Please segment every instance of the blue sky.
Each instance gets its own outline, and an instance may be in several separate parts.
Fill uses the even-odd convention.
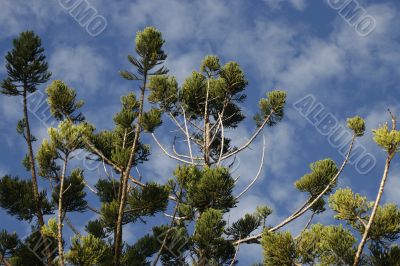
[[[292,0],[218,1],[214,0],[192,1],[167,0],[113,1],[86,1],[108,22],[105,30],[96,37],[91,36],[62,6],[58,0],[1,0],[0,13],[0,79],[5,76],[3,55],[11,48],[11,41],[23,30],[33,30],[41,36],[53,75],[51,79],[61,79],[77,90],[79,97],[85,100],[84,112],[87,119],[101,129],[112,127],[112,115],[119,109],[120,96],[137,89],[136,85],[120,78],[117,71],[130,68],[126,55],[134,52],[134,37],[136,32],[151,24],[161,30],[166,41],[167,63],[170,73],[182,81],[193,70],[198,69],[202,58],[208,54],[217,54],[224,62],[235,60],[241,65],[249,79],[248,97],[243,107],[248,118],[236,132],[231,132],[235,144],[243,143],[256,126],[251,118],[257,110],[257,101],[268,91],[278,88],[288,91],[287,117],[277,127],[264,130],[267,145],[266,159],[260,179],[229,215],[229,220],[234,221],[248,212],[253,212],[258,204],[268,204],[275,210],[268,223],[275,225],[297,207],[306,197],[294,189],[293,182],[307,172],[309,163],[328,157],[340,164],[343,159],[338,149],[329,144],[329,138],[322,135],[292,104],[309,94],[343,125],[347,117],[359,115],[367,120],[367,134],[358,141],[376,160],[376,166],[366,174],[360,174],[352,164],[347,167],[339,182],[342,187],[350,187],[374,200],[386,156],[372,141],[371,130],[388,120],[387,108],[400,115],[399,101],[400,97],[400,46],[400,3],[396,1],[376,1],[358,0],[358,2],[376,22],[376,29],[369,35],[363,38],[326,1]],[[22,106],[19,100],[0,96],[0,175],[8,173],[29,177],[20,164],[26,147],[15,133],[16,121],[21,118]],[[151,161],[139,167],[145,180],[163,182],[171,176],[176,163],[166,158],[149,138],[152,149]],[[241,176],[235,194],[248,184],[256,173],[259,165],[262,142],[261,136],[240,158],[239,169],[233,173]],[[400,169],[399,160],[395,158],[383,201],[399,203],[400,182],[399,177]],[[261,260],[261,250],[257,245],[242,246],[240,251],[241,265],[248,265]],[[0,228],[17,231],[22,235],[29,231],[29,225],[23,225],[1,211]],[[147,225],[126,226],[126,239],[129,244],[149,230]],[[32,114],[33,133],[41,140],[46,137],[46,127]],[[86,213],[72,216],[80,228],[95,215]],[[105,173],[101,171],[86,171],[88,183],[93,184]],[[296,232],[305,225],[306,216],[284,228]],[[328,211],[314,220],[331,224],[333,212]],[[168,144],[171,140],[161,128],[157,133],[164,144]],[[149,222],[167,222],[166,218],[159,216]],[[75,162],[74,166],[81,166],[82,162]]]

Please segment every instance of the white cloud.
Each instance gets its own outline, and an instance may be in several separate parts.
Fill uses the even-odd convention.
[[[307,0],[290,0],[290,3],[298,10],[303,10],[305,9],[307,4],[306,1]]]
[[[162,183],[166,182],[168,179],[173,177],[173,172],[180,162],[177,161],[167,156],[155,142],[152,138],[151,140],[146,143],[151,143],[151,149],[150,162],[144,162],[144,165],[139,165],[139,170],[143,176],[145,183],[150,181]],[[165,148],[171,153],[172,153],[171,145],[173,140],[168,137],[160,132],[167,130],[163,128],[159,131],[159,134],[156,133],[156,137],[161,144]]]
[[[394,75],[398,75],[400,71],[396,63],[400,58],[400,52],[398,48],[398,40],[399,32],[395,30],[400,25],[399,10],[389,4],[378,4],[367,6],[368,13],[376,19],[376,29],[367,37],[361,37],[357,35],[353,28],[343,21],[337,25],[336,29],[332,34],[332,39],[339,49],[342,49],[346,55],[347,59],[346,63],[349,71],[347,74],[348,77],[356,77],[376,83],[381,83],[381,88],[392,81],[388,78]],[[342,20],[339,16],[338,20]]]
[[[390,32],[394,25],[398,25],[397,10],[386,5],[372,5],[367,8],[370,14],[376,17],[378,26],[374,33],[366,38],[362,38],[338,16],[335,28],[328,38],[321,38],[311,34],[307,26],[300,24],[293,25],[282,19],[256,20],[251,24],[235,19],[241,4],[226,6],[209,2],[193,2],[184,4],[172,1],[167,4],[161,1],[139,1],[114,10],[112,20],[122,31],[133,37],[132,29],[140,28],[146,25],[156,25],[163,32],[167,42],[166,46],[170,56],[168,63],[171,69],[171,74],[176,74],[181,81],[192,69],[197,69],[201,59],[205,55],[211,53],[222,55],[228,60],[233,58],[243,66],[246,72],[251,72],[256,82],[264,84],[263,88],[257,88],[261,94],[277,85],[289,91],[290,97],[301,95],[307,90],[328,96],[336,102],[342,101],[342,95],[328,93],[332,90],[341,89],[351,80],[370,80],[377,84],[379,80],[391,81],[388,75],[399,71],[395,62],[400,56],[397,47],[396,37]],[[306,1],[290,0],[290,4],[300,9],[306,7]],[[266,1],[271,5],[281,5],[284,0]],[[161,14],[152,12],[156,8],[166,10]],[[178,16],[171,15],[177,13],[181,14]],[[356,86],[359,91],[362,86]]]
[[[4,122],[5,123],[9,123],[11,121],[15,121],[18,119],[22,118],[22,116],[23,106],[21,101],[23,97],[11,96],[7,96],[1,95],[0,100],[0,109],[2,116],[3,120],[0,120],[0,127],[2,127]]]
[[[185,79],[190,75],[193,70],[199,69],[200,63],[204,56],[201,52],[197,51],[190,52],[181,54],[177,52],[173,52],[170,56],[171,60],[167,60],[166,66],[167,65],[171,73],[176,77],[179,84],[182,84]]]
[[[8,169],[7,169],[2,165],[0,165],[0,177],[2,177],[8,173]]]
[[[222,20],[231,16],[233,12],[226,11],[232,11],[235,4],[227,6],[220,2],[210,0],[185,2],[173,0],[167,2],[160,0],[151,1],[139,0],[134,3],[126,1],[123,5],[110,7],[112,19],[113,23],[124,33],[133,37],[132,29],[135,29],[150,25],[156,25],[162,31],[169,43],[178,40],[186,40],[194,36],[205,39],[208,37],[213,36],[219,31],[219,27],[213,26]],[[153,12],[156,10],[161,10],[164,12]]]
[[[399,205],[400,203],[399,193],[400,189],[400,165],[398,164],[394,164],[396,165],[393,165],[390,173],[389,174],[388,179],[383,196],[385,202],[390,202],[395,203]]]
[[[241,20],[240,4],[232,2],[226,6],[211,0],[186,2],[172,0],[167,2],[160,0],[151,1],[140,0],[133,3],[128,1],[105,8],[114,35],[119,37],[118,41],[129,43],[132,51],[134,31],[148,25],[155,25],[162,31],[167,42],[168,64],[172,75],[177,75],[180,81],[199,65],[202,57],[210,52],[221,55],[224,60],[237,60],[252,79],[251,89],[264,96],[265,91],[277,86],[287,89],[292,99],[309,91],[321,98],[355,108],[366,117],[368,129],[366,136],[361,139],[371,148],[377,149],[369,130],[387,118],[385,102],[371,105],[370,101],[362,101],[353,105],[353,97],[369,97],[368,93],[373,86],[378,90],[387,90],[388,85],[398,83],[400,54],[398,44],[399,13],[397,8],[384,4],[368,6],[368,12],[377,19],[377,28],[368,38],[360,38],[354,30],[338,16],[333,31],[326,37],[315,36],[306,25],[288,23],[285,19]],[[265,167],[259,181],[230,213],[230,220],[234,221],[246,213],[252,212],[258,204],[271,204],[275,211],[269,222],[275,226],[289,210],[304,199],[303,195],[294,189],[291,181],[299,176],[298,168],[294,167],[304,151],[296,138],[298,132],[293,128],[301,123],[292,118],[289,122],[281,123],[275,128],[266,130],[267,144]],[[59,77],[77,88],[79,94],[91,94],[104,83],[111,84],[104,79],[109,62],[91,46],[72,46],[68,43],[56,48],[50,55],[50,66],[55,78]],[[56,14],[62,10],[58,6],[50,12],[45,1],[36,1],[31,7],[20,1],[3,1],[0,13],[0,27],[6,36],[17,34],[31,24],[40,27],[60,18]],[[163,182],[172,175],[176,162],[166,157],[152,141],[151,161],[140,167],[145,179]],[[256,172],[259,162],[262,138],[258,138],[254,145],[241,156],[241,167],[238,171],[241,175],[239,188],[246,186]],[[385,200],[397,202],[399,187],[398,171],[394,171],[389,179],[385,193]],[[2,114],[8,119],[15,121],[20,113],[16,105],[11,104],[7,98],[0,98]],[[298,10],[304,10],[308,3],[304,0],[264,0],[268,6],[279,8],[285,2]],[[253,256],[259,258],[261,251],[253,246],[243,246],[241,252],[244,257]],[[95,110],[88,116],[98,125],[106,125],[104,117]],[[298,230],[304,225],[305,216],[283,229]],[[242,127],[235,136],[250,136],[251,130]],[[115,105],[100,111],[107,114],[107,120],[112,119],[108,114],[113,112]],[[327,223],[331,221],[331,212],[327,212],[320,220]],[[242,145],[244,138],[237,137],[234,144]],[[163,143],[170,144],[169,140],[159,136]],[[25,20],[32,12],[34,19]],[[354,86],[349,89],[349,82],[353,82]],[[129,36],[121,40],[120,35]],[[339,104],[336,112],[341,112]],[[103,1],[105,7],[109,2]],[[41,137],[45,134],[39,131]]]
[[[49,60],[49,66],[53,73],[53,79],[61,79],[68,84],[72,84],[72,86],[78,86],[77,91],[82,95],[90,95],[99,90],[99,86],[103,85],[104,80],[105,82],[104,76],[108,67],[107,61],[103,57],[101,53],[90,47],[81,45],[83,46],[65,46],[57,47],[52,53]]]
[[[2,35],[6,37],[18,34],[22,31],[32,29],[33,25],[35,25],[35,28],[43,28],[48,25],[49,22],[54,22],[58,16],[57,16],[61,9],[55,1],[50,2],[45,0],[39,0],[27,2],[23,0],[4,0],[1,2],[0,17],[0,28]]]
[[[303,95],[307,92],[316,89],[318,85],[322,86],[327,81],[331,79],[340,79],[345,72],[344,63],[344,55],[342,50],[336,46],[326,42],[317,39],[313,39],[307,44],[303,46],[299,56],[290,59],[286,70],[278,74],[278,79],[284,88],[289,88],[292,97],[295,96]]]
[[[307,4],[306,1],[307,0],[264,0],[264,1],[270,8],[275,9],[279,9],[284,2],[286,2],[290,3],[293,7],[294,8],[300,11],[304,10],[305,9]]]

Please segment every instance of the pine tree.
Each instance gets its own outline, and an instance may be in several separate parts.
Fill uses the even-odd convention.
[[[254,116],[257,127],[254,134],[247,143],[240,147],[232,147],[230,139],[225,136],[225,129],[235,130],[245,118],[240,106],[246,98],[245,90],[248,83],[242,70],[237,63],[231,62],[221,65],[218,56],[206,56],[200,67],[200,71],[193,71],[180,88],[174,77],[165,75],[151,77],[149,85],[150,93],[148,100],[162,110],[178,128],[181,135],[174,138],[173,155],[160,143],[153,132],[152,137],[165,154],[183,164],[178,167],[175,172],[175,180],[170,180],[176,199],[176,206],[170,227],[171,231],[183,229],[188,233],[188,243],[180,252],[193,258],[192,265],[233,265],[236,261],[237,250],[234,245],[235,241],[239,241],[248,237],[251,233],[265,224],[267,218],[271,211],[268,207],[260,207],[258,213],[250,214],[228,226],[222,215],[235,207],[240,196],[247,192],[251,185],[239,195],[235,197],[232,192],[236,181],[231,175],[229,167],[223,167],[222,163],[230,160],[238,153],[247,148],[261,132],[265,126],[273,126],[283,119],[286,93],[278,90],[267,93],[267,97],[259,101],[260,113]],[[178,153],[175,149],[175,142],[176,138],[183,138],[187,145],[187,154]],[[161,254],[161,260],[166,257],[164,244],[157,254]],[[192,223],[195,228],[193,233],[189,229]],[[158,255],[152,265],[157,264]],[[168,263],[178,263],[178,258],[173,262]],[[254,179],[254,183],[259,174]]]
[[[162,38],[161,33],[154,28],[150,27],[138,33],[136,37],[136,50],[139,60],[129,54],[128,58],[131,63],[137,70],[137,74],[127,71],[122,71],[121,76],[128,80],[143,81],[140,90],[140,98],[138,103],[137,118],[134,128],[134,135],[133,142],[128,146],[127,161],[123,168],[121,175],[120,190],[118,200],[119,206],[115,233],[114,248],[114,260],[113,264],[116,266],[120,265],[120,260],[122,237],[122,224],[127,198],[128,182],[130,171],[135,162],[135,158],[139,145],[140,134],[143,128],[152,129],[160,123],[159,118],[160,114],[154,110],[144,114],[144,97],[146,90],[148,77],[167,73],[167,69],[163,67],[153,70],[154,68],[163,63],[167,56],[162,49],[164,42]],[[124,129],[128,129],[132,125],[127,125]]]
[[[44,195],[40,195],[37,182],[37,177],[34,154],[32,143],[36,140],[31,132],[28,113],[28,107],[27,98],[30,93],[34,93],[38,88],[38,86],[48,81],[51,75],[48,69],[48,65],[44,53],[44,49],[41,45],[41,40],[33,31],[21,32],[19,37],[13,40],[13,49],[5,55],[6,63],[7,77],[1,83],[1,93],[8,96],[22,96],[23,102],[23,118],[18,123],[17,131],[23,136],[27,144],[28,150],[26,165],[31,173],[31,183],[32,197],[35,208],[35,212],[38,223],[40,227],[44,225],[43,213],[41,203],[41,199]],[[48,263],[51,264],[50,258],[48,258]]]
[[[114,127],[106,130],[97,129],[87,121],[80,109],[84,104],[75,90],[59,79],[54,81],[46,88],[48,106],[52,115],[58,122],[58,126],[48,128],[48,138],[44,139],[35,157],[32,148],[33,136],[30,131],[26,97],[50,78],[39,37],[30,32],[23,33],[14,42],[14,49],[6,55],[8,76],[2,83],[2,93],[13,96],[24,96],[24,118],[17,123],[17,132],[23,135],[28,145],[28,154],[22,163],[31,173],[31,181],[5,174],[0,180],[0,206],[19,220],[31,222],[35,217],[39,223],[32,225],[32,233],[22,241],[16,233],[0,232],[0,263],[7,265],[40,265],[44,263],[62,265],[159,265],[239,265],[238,252],[243,244],[261,244],[264,256],[263,265],[399,265],[400,249],[395,243],[400,237],[400,210],[394,203],[380,204],[391,162],[400,148],[400,134],[396,127],[396,119],[391,113],[392,127],[385,125],[374,131],[374,140],[388,155],[377,198],[372,202],[348,188],[337,188],[338,180],[349,161],[356,139],[364,135],[366,122],[360,117],[349,118],[346,123],[352,134],[344,160],[340,165],[330,158],[321,159],[311,164],[308,173],[302,173],[293,186],[307,198],[293,213],[276,225],[270,225],[269,217],[274,210],[263,204],[232,223],[226,215],[235,208],[243,195],[249,192],[260,176],[264,162],[265,142],[258,172],[247,186],[239,193],[234,193],[238,178],[232,175],[232,166],[240,153],[251,146],[264,129],[278,125],[284,118],[287,94],[281,90],[271,90],[258,102],[259,111],[254,116],[254,132],[243,145],[235,148],[226,131],[235,132],[245,120],[243,109],[248,82],[243,71],[237,62],[222,63],[216,55],[205,56],[197,71],[193,71],[180,85],[164,65],[167,56],[163,49],[164,41],[161,32],[150,26],[136,34],[135,45],[136,56],[127,56],[135,71],[120,71],[122,77],[139,85],[138,95],[133,91],[121,97],[121,109],[113,117]],[[144,182],[137,167],[151,159],[149,146],[144,134],[149,134],[160,149],[178,164],[170,179],[164,185],[152,181]],[[153,227],[151,232],[131,244],[122,242],[124,225],[142,222],[162,212],[169,222]],[[102,164],[106,178],[100,178],[93,187],[89,186],[85,169],[71,168],[78,151],[85,151],[92,160],[97,160]],[[70,213],[92,211],[98,216],[86,224],[84,232],[79,232],[69,218]],[[163,123],[177,128],[176,135],[171,134],[172,150],[165,148],[155,134]],[[280,229],[306,214],[310,217],[298,236]],[[329,208],[335,213],[336,225],[313,224],[313,218]],[[30,248],[39,239],[49,240],[43,258],[33,253]],[[37,175],[49,182],[50,189],[38,191]],[[70,244],[66,242],[63,231],[66,224],[75,234]],[[87,193],[94,193],[101,202],[94,208],[87,199]],[[44,223],[43,215],[50,215],[48,222]],[[369,251],[363,251],[366,244]],[[362,240],[356,245],[358,237]]]
[[[305,228],[300,234],[293,239],[289,233],[275,232],[277,227],[264,230],[262,245],[264,249],[265,265],[323,265],[399,265],[398,246],[392,244],[400,238],[400,209],[394,204],[379,205],[390,164],[399,147],[399,141],[395,118],[392,114],[392,130],[389,131],[387,124],[374,131],[374,139],[388,154],[383,176],[377,200],[370,202],[366,197],[354,193],[350,188],[338,189],[328,197],[329,207],[336,213],[335,218],[345,222],[353,230],[345,229],[342,225],[336,226],[327,226],[320,224],[313,225],[310,229]],[[315,171],[315,163],[312,167],[312,173],[304,176],[295,184],[298,189],[309,192],[312,200],[312,190],[317,189],[320,183],[312,185],[313,178],[324,183],[324,175],[330,175],[332,181],[328,183],[328,187],[335,184],[337,178],[332,178],[332,171],[325,167]],[[353,130],[353,137],[363,136],[365,125],[362,119],[357,117],[348,120],[348,127]],[[353,232],[357,232],[362,237],[361,242],[356,248],[357,240]],[[369,253],[362,253],[363,246],[368,242]],[[325,189],[321,192],[332,192],[333,186],[330,190]],[[316,175],[317,171],[323,175]],[[333,172],[338,172],[336,168]],[[351,151],[351,142],[349,151]]]
[[[384,149],[387,153],[387,157],[384,170],[379,189],[376,199],[374,203],[370,217],[365,227],[365,231],[364,232],[355,257],[354,266],[357,266],[363,250],[363,248],[369,236],[370,231],[372,226],[375,221],[375,217],[378,213],[379,209],[379,205],[384,189],[388,175],[391,163],[396,153],[400,151],[400,131],[396,130],[396,117],[388,110],[391,116],[392,122],[392,127],[390,131],[388,130],[388,126],[387,124],[380,128],[374,131],[374,139],[376,143]]]
[[[67,167],[74,151],[81,149],[85,146],[81,140],[83,135],[90,135],[93,129],[90,125],[83,123],[75,126],[70,120],[65,120],[60,122],[58,128],[49,128],[48,132],[50,140],[44,140],[38,152],[37,157],[41,173],[47,173],[47,177],[52,181],[56,182],[53,192],[53,202],[58,206],[57,223],[57,231],[59,262],[61,266],[65,264],[62,232],[64,219],[67,212],[78,211],[83,211],[87,208],[87,203],[84,198],[86,194],[83,190],[84,186],[83,171],[79,169],[73,170],[68,178],[67,173]],[[57,165],[57,160],[62,160],[62,166]]]
[[[207,56],[203,61],[199,72],[195,71],[184,82],[180,88],[175,78],[165,75],[152,78],[149,85],[151,92],[149,99],[168,115],[178,128],[182,135],[174,138],[183,138],[187,143],[187,154],[178,153],[173,145],[172,155],[158,140],[153,132],[153,138],[166,155],[184,164],[177,168],[175,186],[182,192],[177,199],[177,214],[173,216],[171,225],[178,228],[183,226],[188,228],[192,222],[195,226],[194,234],[188,237],[190,245],[182,252],[187,252],[192,257],[194,265],[234,265],[239,246],[244,243],[258,243],[260,238],[264,236],[262,243],[264,247],[266,265],[291,265],[303,263],[302,257],[308,253],[297,249],[300,242],[307,239],[308,228],[314,216],[325,211],[326,199],[335,189],[339,177],[348,163],[353,147],[355,139],[364,135],[365,121],[358,116],[348,119],[347,124],[353,134],[343,163],[339,166],[329,158],[310,164],[311,172],[301,177],[295,184],[298,190],[307,194],[307,199],[301,207],[287,218],[274,227],[265,227],[265,219],[271,212],[266,208],[263,223],[257,220],[255,215],[248,214],[224,230],[224,235],[212,233],[219,245],[224,251],[218,254],[219,247],[212,247],[213,253],[202,246],[201,235],[208,236],[207,230],[202,227],[197,228],[197,224],[202,224],[203,215],[214,209],[224,213],[234,207],[242,194],[246,193],[257,178],[241,193],[236,197],[231,196],[234,183],[228,168],[221,167],[221,162],[240,152],[250,145],[265,126],[274,126],[283,119],[286,93],[282,91],[274,91],[267,93],[267,97],[259,101],[260,113],[254,116],[257,128],[253,136],[242,147],[230,147],[230,139],[225,137],[224,129],[236,129],[244,118],[239,105],[247,98],[244,92],[247,85],[243,72],[236,63],[230,62],[222,66],[217,56]],[[357,262],[355,239],[350,232],[340,227],[323,227],[323,249],[319,251],[315,249],[307,251],[319,253],[309,261],[313,263],[319,261],[324,265],[346,265]],[[397,239],[396,218],[397,207],[391,205],[376,208],[375,212],[386,215],[382,219],[390,224],[382,224],[376,241],[392,241]],[[375,130],[375,140],[388,151],[392,159],[399,146],[394,125],[391,132],[387,128]],[[301,235],[295,238],[288,233],[281,233],[277,231],[303,215],[311,210],[311,216]],[[216,215],[207,218],[209,227],[218,224],[220,218]],[[261,224],[264,224],[264,234],[251,235]],[[375,217],[372,208],[372,218],[368,217],[370,221],[379,222],[379,216]],[[358,229],[361,226],[353,220],[358,218],[351,217],[352,221]],[[214,241],[206,238],[210,248]],[[375,227],[365,230],[364,236],[368,230],[379,230]],[[332,241],[337,244],[330,246],[326,244]],[[341,203],[342,207],[350,203],[346,201]],[[342,243],[341,239],[349,239]],[[363,223],[368,224],[364,217]]]

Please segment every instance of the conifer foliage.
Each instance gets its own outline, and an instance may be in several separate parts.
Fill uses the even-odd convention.
[[[247,244],[262,245],[264,259],[261,265],[400,265],[400,248],[394,243],[400,238],[400,209],[394,203],[380,204],[391,163],[400,148],[400,132],[396,128],[396,118],[391,112],[392,126],[385,125],[373,131],[375,142],[388,154],[376,200],[372,201],[348,188],[337,188],[339,179],[350,159],[355,141],[365,134],[365,121],[359,116],[347,119],[347,125],[352,135],[344,160],[340,164],[329,158],[322,158],[310,164],[308,172],[300,174],[293,186],[307,198],[296,210],[276,225],[271,225],[270,216],[274,210],[264,205],[234,221],[228,219],[244,194],[249,193],[261,175],[264,164],[265,139],[259,169],[248,185],[240,190],[233,168],[239,154],[250,147],[264,131],[276,126],[284,119],[287,97],[284,90],[270,90],[258,103],[258,111],[252,118],[253,132],[242,145],[235,146],[233,140],[246,118],[243,110],[248,84],[244,71],[237,62],[223,62],[215,55],[205,56],[197,70],[192,71],[181,84],[169,73],[165,63],[167,57],[161,32],[149,26],[136,34],[134,55],[127,55],[132,69],[120,71],[120,76],[132,85],[132,90],[120,98],[121,109],[109,120],[114,124],[110,129],[98,129],[86,119],[82,110],[84,102],[77,97],[79,92],[61,80],[52,80],[45,90],[50,111],[57,124],[48,128],[48,136],[34,152],[32,144],[36,139],[30,131],[27,96],[49,80],[50,76],[40,38],[32,32],[24,32],[13,41],[13,48],[6,56],[7,77],[1,82],[2,94],[9,96],[21,96],[23,100],[22,120],[17,121],[17,133],[21,134],[29,150],[22,163],[32,176],[28,179],[8,174],[0,178],[0,207],[17,219],[32,224],[32,233],[23,239],[14,232],[0,231],[0,263],[6,265],[160,265],[241,265],[238,256],[241,246]],[[142,165],[151,160],[151,143],[169,158],[176,161],[176,169],[171,173],[160,173],[160,179],[151,180],[140,170]],[[124,241],[124,227],[146,222],[152,217],[156,217],[152,222],[159,223],[139,239]],[[95,177],[85,169],[77,167],[78,153],[85,151],[89,159],[99,162],[104,175]],[[328,208],[335,212],[336,225],[313,224],[313,218]],[[301,217],[309,215],[309,219],[303,230],[296,236],[282,228]],[[71,219],[81,212],[92,212],[94,219],[86,223],[84,231],[77,230],[78,220]],[[47,245],[39,251],[31,249],[38,239],[46,241]],[[67,227],[75,234],[70,242],[64,235]],[[171,145],[164,145],[158,137],[160,133],[164,135],[162,141],[169,140]],[[39,191],[38,175],[46,185]],[[99,201],[89,200],[89,193]],[[170,178],[164,183],[156,182]]]

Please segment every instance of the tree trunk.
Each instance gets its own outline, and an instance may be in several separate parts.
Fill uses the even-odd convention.
[[[205,103],[204,120],[204,160],[206,165],[209,166],[210,164],[210,155],[209,151],[210,145],[210,128],[209,113],[208,106],[209,96],[210,84],[210,80],[208,77],[207,83],[207,87]]]
[[[57,235],[58,242],[59,260],[60,266],[64,266],[64,260],[63,241],[63,237],[62,233],[63,225],[62,226],[63,218],[63,212],[62,210],[63,206],[62,201],[64,190],[64,182],[67,164],[68,162],[68,155],[66,155],[62,172],[60,183],[60,187],[58,203],[58,222],[57,226],[58,230]]]
[[[6,266],[11,266],[11,265],[4,256],[5,255],[0,255],[0,261]]]
[[[124,178],[124,172],[121,172],[120,175],[119,186],[117,198],[117,202],[119,203],[121,202],[122,190],[122,186]],[[118,233],[118,227],[117,229],[118,221],[118,215],[115,220],[114,229],[113,231],[114,235],[114,248],[115,250],[116,241]]]
[[[25,127],[26,140],[28,148],[28,156],[30,168],[31,175],[32,189],[36,211],[36,214],[40,228],[41,228],[45,225],[43,215],[40,204],[39,199],[39,195],[35,163],[34,155],[33,151],[31,134],[28,113],[26,84],[24,84],[23,101],[23,107]],[[47,245],[45,248],[45,253],[47,257],[46,260],[48,265],[52,265],[51,253]],[[41,237],[43,238],[45,237],[41,233]]]
[[[120,266],[120,260],[122,249],[122,222],[125,210],[127,195],[128,181],[132,164],[137,150],[137,146],[141,129],[144,101],[145,92],[147,80],[147,73],[144,73],[143,86],[141,90],[141,95],[140,100],[138,120],[135,129],[135,133],[134,140],[132,145],[129,159],[128,163],[123,172],[123,182],[120,184],[121,190],[118,215],[116,229],[116,233],[114,237],[114,251],[113,266]]]
[[[39,200],[38,186],[37,181],[35,165],[32,143],[30,128],[28,117],[27,102],[27,95],[25,90],[24,93],[23,97],[24,111],[24,115],[26,134],[26,139],[28,147],[28,156],[29,160],[30,168],[32,183],[32,187],[34,199],[38,221],[40,226],[44,226],[44,221],[42,212],[40,207]]]
[[[363,235],[362,239],[358,247],[357,252],[354,259],[354,263],[353,266],[358,266],[361,255],[365,244],[368,238],[368,234],[370,230],[372,224],[376,215],[377,210],[383,193],[385,184],[387,179],[391,161],[393,157],[394,153],[393,154],[389,154],[387,159],[386,160],[385,168],[384,171],[380,185],[380,187],[373,208],[372,212],[364,232]]]

